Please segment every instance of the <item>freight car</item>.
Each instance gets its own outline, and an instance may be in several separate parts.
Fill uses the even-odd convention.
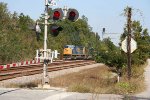
[[[63,58],[66,59],[89,59],[90,57],[88,51],[88,49],[82,46],[69,45],[65,45],[64,47],[63,54]]]

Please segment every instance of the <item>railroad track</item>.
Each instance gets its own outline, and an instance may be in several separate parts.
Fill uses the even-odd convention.
[[[32,65],[26,66],[14,67],[7,69],[0,70],[0,81],[1,81],[14,78],[19,77],[32,75],[37,74],[43,73],[43,64],[38,64],[40,65]],[[61,70],[66,69],[77,67],[79,67],[87,65],[93,64],[96,62],[89,60],[78,60],[74,61],[60,61],[56,62],[58,61],[52,63],[48,65],[47,70],[49,72]]]

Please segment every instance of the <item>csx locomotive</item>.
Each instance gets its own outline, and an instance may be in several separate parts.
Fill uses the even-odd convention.
[[[64,59],[88,59],[92,56],[89,56],[89,52],[88,49],[82,46],[69,45],[65,45],[64,47],[63,56]]]

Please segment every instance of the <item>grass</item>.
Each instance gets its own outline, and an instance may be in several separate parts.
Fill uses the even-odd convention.
[[[106,66],[101,66],[103,67],[98,67],[90,69],[87,69],[82,71],[69,74],[58,77],[51,79],[51,86],[60,87],[67,87],[67,91],[77,92],[86,93],[94,93],[111,94],[133,94],[138,93],[145,90],[144,86],[145,87],[143,74],[144,70],[144,67],[142,66],[139,67],[135,66],[132,69],[132,77],[130,81],[128,81],[127,76],[125,72],[127,71],[125,70],[124,69],[124,74],[121,78],[120,82],[117,82],[117,78],[116,77],[112,77],[112,71]]]
[[[67,87],[68,89],[68,91],[87,93],[87,92],[102,93],[107,93],[107,92],[111,86],[111,85],[115,85],[117,80],[117,78],[115,77],[111,78],[112,74],[109,68],[105,66],[101,66],[103,67],[98,67],[90,69],[84,70],[82,71],[69,74],[58,77],[51,80],[51,86],[62,87]]]

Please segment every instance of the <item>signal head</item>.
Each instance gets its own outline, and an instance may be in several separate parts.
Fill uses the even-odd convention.
[[[75,21],[78,19],[79,15],[78,11],[75,9],[68,9],[67,15],[67,19],[74,22]]]
[[[50,27],[51,35],[55,37],[58,36],[59,32],[63,30],[63,28],[55,24],[52,24]]]
[[[63,12],[61,8],[57,8],[53,10],[52,19],[56,21],[57,20],[61,20],[63,17],[64,16]]]

